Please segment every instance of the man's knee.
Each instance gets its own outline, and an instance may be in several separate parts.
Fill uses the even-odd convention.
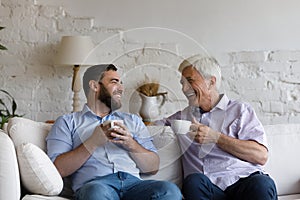
[[[168,196],[173,197],[170,199],[181,199],[182,195],[180,189],[173,183],[165,181],[158,181],[156,185],[156,191],[158,196],[162,196],[162,193],[164,197]]]
[[[203,185],[201,184],[206,184],[211,181],[208,178],[208,177],[201,173],[193,173],[195,174],[191,174],[186,177],[183,182],[183,186],[190,187],[195,186],[200,184]]]
[[[259,174],[252,176],[249,181],[248,187],[247,187],[250,193],[253,193],[253,195],[256,195],[255,199],[268,199],[273,200],[277,199],[277,193],[276,186],[274,181],[270,176],[263,174]],[[252,192],[255,191],[254,193]]]
[[[89,200],[104,199],[109,199],[113,197],[116,193],[112,188],[106,185],[97,183],[87,183],[79,189],[80,190],[76,192],[76,199],[79,200]]]
[[[266,175],[257,175],[253,177],[252,185],[262,192],[267,193],[273,195],[277,195],[277,193],[276,186],[274,181],[270,176]]]
[[[275,184],[273,180],[270,176],[263,174],[255,174],[257,175],[250,176],[249,179],[251,181],[249,181],[254,188],[254,186],[261,187],[271,187],[275,186]]]

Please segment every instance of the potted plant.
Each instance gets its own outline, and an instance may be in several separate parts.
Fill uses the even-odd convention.
[[[8,49],[4,46],[0,44],[0,50],[6,50]],[[4,29],[6,27],[0,27],[0,30]]]
[[[21,117],[24,115],[20,115],[16,114],[17,106],[17,104],[15,100],[7,91],[0,89],[0,94],[1,92],[0,99],[0,114],[1,120],[0,125],[0,129],[2,129],[4,124],[8,122],[9,119],[13,117]],[[8,105],[9,104],[11,105]]]

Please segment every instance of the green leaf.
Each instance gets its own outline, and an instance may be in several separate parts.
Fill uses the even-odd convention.
[[[7,110],[0,110],[0,116],[2,117],[3,116],[7,116]]]
[[[3,116],[6,119],[14,117],[21,117],[24,115],[20,115],[16,114],[17,106],[17,104],[15,100],[10,93],[7,92],[7,91],[0,89],[0,93],[1,92],[5,94],[7,99],[8,99],[10,104],[11,104],[11,113],[10,110],[7,105],[6,106],[4,100],[0,99],[0,105],[1,105],[5,108],[0,109],[0,115],[3,120]]]
[[[6,47],[0,44],[0,50],[8,50]],[[4,29],[6,27],[0,27],[0,30]]]
[[[4,124],[7,123],[10,117],[8,116],[1,116],[0,129],[2,129]]]
[[[0,89],[0,91],[6,94],[13,100],[14,100],[14,99],[11,94],[4,90]]]
[[[2,111],[10,112],[8,110],[8,108],[2,100],[1,98],[0,100],[0,104],[6,109]]]
[[[4,101],[3,103],[2,99],[0,99],[0,104],[4,106],[5,106]]]
[[[13,117],[15,114],[16,108],[17,110],[17,105],[14,99],[13,98],[12,105],[12,113]]]
[[[0,44],[0,50],[8,50],[6,47]]]

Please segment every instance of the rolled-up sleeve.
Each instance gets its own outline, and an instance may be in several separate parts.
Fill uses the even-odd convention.
[[[238,123],[238,138],[244,140],[253,140],[263,145],[267,148],[268,148],[267,140],[265,132],[262,124],[259,120],[253,108],[246,104],[245,103],[244,108]]]
[[[134,131],[133,136],[134,139],[141,145],[146,149],[150,151],[157,152],[157,150],[153,143],[153,138],[150,134],[149,131],[143,122],[138,116],[132,115],[132,120],[135,124],[135,128],[130,129]]]
[[[60,116],[55,122],[46,138],[47,148],[47,153],[53,163],[57,156],[61,154],[69,151],[72,150],[73,145],[72,144],[72,132],[70,128],[70,118],[66,116]]]

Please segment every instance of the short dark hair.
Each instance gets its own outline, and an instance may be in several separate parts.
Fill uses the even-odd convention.
[[[89,90],[89,81],[92,80],[98,81],[102,79],[104,75],[104,72],[112,70],[113,71],[117,71],[118,69],[115,65],[111,64],[101,64],[99,65],[95,65],[88,68],[85,72],[83,76],[83,87],[86,98],[87,97]]]

